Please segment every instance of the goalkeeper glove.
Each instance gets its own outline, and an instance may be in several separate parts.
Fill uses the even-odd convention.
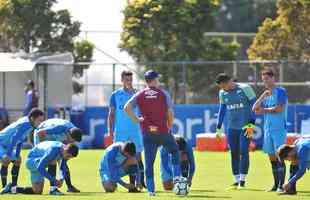
[[[255,125],[256,124],[250,123],[246,124],[245,127],[244,125],[242,129],[245,133],[243,134],[248,138],[252,138],[254,133]]]

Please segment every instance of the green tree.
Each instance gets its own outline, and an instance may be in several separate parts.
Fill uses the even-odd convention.
[[[277,5],[277,9],[278,16],[274,19],[267,18],[260,28],[251,46],[248,50],[248,55],[251,60],[294,60],[294,62],[283,63],[283,79],[287,82],[305,82],[309,80],[310,69],[309,64],[295,61],[300,61],[309,60],[310,56],[310,29],[309,25],[310,19],[310,0],[278,0]],[[302,103],[309,99],[308,95],[308,87],[298,87],[298,89],[293,86],[286,86],[288,92],[290,103]]]
[[[257,32],[258,28],[266,17],[272,17],[276,16],[276,0],[222,0],[221,3],[220,8],[216,15],[216,31],[225,32],[250,32],[254,33]]]
[[[95,47],[94,44],[87,40],[81,40],[83,41],[78,41],[74,43],[74,51],[73,56],[74,54],[74,59],[75,63],[84,62],[84,63],[93,61],[92,60],[94,47]],[[89,65],[75,65],[74,67],[74,71],[73,71],[76,76],[82,76],[83,74],[83,70],[89,68]]]
[[[310,59],[310,28],[309,24],[310,20],[310,0],[279,0],[277,4],[278,12],[277,10],[278,16],[274,19],[267,18],[260,28],[251,46],[248,50],[249,59],[256,60],[287,59],[299,60]]]
[[[74,50],[73,54],[75,63],[79,63],[82,62],[87,63],[92,61],[94,46],[95,48],[94,44],[87,40],[81,40],[83,41],[78,41],[74,43]],[[83,74],[84,70],[89,68],[89,65],[86,65],[74,64],[73,73],[74,77],[72,80],[73,91],[75,94],[84,92],[83,91],[84,87],[78,80]]]
[[[80,22],[76,21],[72,21],[70,14],[67,10],[52,11],[52,6],[58,1],[54,0],[0,0],[0,20],[1,22],[0,29],[2,37],[11,41],[13,46],[19,49],[21,49],[28,53],[40,51],[47,52],[56,52],[73,51],[73,38],[80,33]]]
[[[214,16],[219,7],[219,1],[215,0],[177,0],[173,1],[169,0],[130,0],[124,11],[125,18],[123,22],[123,31],[121,35],[121,41],[120,45],[121,49],[126,51],[138,62],[175,61],[192,61],[215,60],[229,60],[234,59],[238,45],[234,43],[226,43],[219,39],[215,38],[204,37],[205,32],[213,30],[215,26],[215,20]],[[214,72],[205,66],[198,67],[187,65],[187,73],[188,87],[193,93],[206,95],[201,90],[201,85],[206,85],[210,84],[214,81],[206,78]],[[158,66],[144,66],[147,68],[154,68],[164,75],[162,78],[165,85],[172,87],[174,99],[178,100],[177,95],[182,86],[180,83],[182,69],[181,66],[162,65]]]

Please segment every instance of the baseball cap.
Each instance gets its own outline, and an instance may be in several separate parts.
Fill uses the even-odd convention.
[[[225,83],[229,81],[230,79],[231,81],[231,77],[225,73],[221,73],[217,75],[216,78],[215,82],[218,84]]]
[[[153,70],[149,70],[147,71],[146,71],[144,75],[145,79],[150,80],[160,77],[160,74],[157,72]]]

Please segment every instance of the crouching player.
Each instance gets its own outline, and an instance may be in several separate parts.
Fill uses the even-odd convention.
[[[186,142],[184,138],[180,137],[176,137],[175,140],[178,145],[180,153],[180,159],[181,163],[180,164],[181,168],[182,176],[187,178],[189,188],[191,186],[193,177],[195,172],[195,163],[193,151],[191,145],[190,145]],[[173,177],[171,155],[168,151],[168,150],[163,147],[161,147],[160,152],[160,158],[161,156],[160,165],[160,172],[163,185],[164,189],[167,190],[172,190],[174,185],[173,182]]]
[[[34,145],[36,145],[43,141],[57,141],[61,142],[65,144],[77,142],[80,142],[82,138],[82,130],[76,127],[70,122],[69,121],[57,118],[53,118],[51,119],[46,120],[39,125],[37,129],[34,133]],[[66,164],[66,176],[64,177],[67,187],[67,192],[77,193],[81,191],[74,186],[73,186],[71,182],[71,178],[69,169]],[[48,170],[51,175],[51,176],[55,177],[56,175],[56,169],[57,167],[56,162],[55,164],[51,164],[48,166]]]
[[[297,194],[296,187],[296,182],[305,174],[306,170],[306,169],[310,169],[310,139],[299,139],[293,144],[295,145],[289,145],[285,144],[279,147],[278,152],[278,156],[281,161],[287,160],[291,162],[290,169],[290,174],[289,178],[288,183],[284,184],[283,186],[284,192],[279,194],[285,194],[292,195]]]
[[[136,157],[136,150],[134,142],[117,142],[108,147],[100,162],[100,168],[99,170],[101,178],[102,185],[106,193],[107,192],[114,192],[116,189],[118,184],[131,191],[136,190],[134,191],[139,191],[137,188],[141,189],[140,179],[139,172],[138,163]],[[125,183],[121,178],[126,175],[135,175],[136,179],[137,187],[131,183]]]
[[[23,143],[32,132],[44,119],[44,112],[36,108],[33,108],[28,115],[19,119],[15,122],[11,124],[0,132],[0,153],[1,173],[1,177],[3,189],[0,194],[9,193],[16,193],[17,184],[19,173],[21,161],[20,153],[21,149]],[[12,183],[7,184],[7,180],[8,166],[12,161],[13,165],[11,171],[12,179]]]
[[[67,145],[60,142],[54,141],[46,141],[37,145],[31,149],[27,157],[26,162],[26,168],[30,171],[31,177],[32,187],[17,187],[17,193],[28,194],[42,194],[44,186],[44,178],[47,178],[51,182],[49,195],[64,195],[57,188],[61,188],[63,181],[64,176],[65,178],[66,168],[66,161],[74,157],[77,157],[79,151],[78,146],[72,143]],[[60,179],[57,179],[49,174],[46,170],[48,165],[56,162],[60,162]]]

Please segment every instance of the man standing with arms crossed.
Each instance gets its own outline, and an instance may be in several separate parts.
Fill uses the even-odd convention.
[[[220,73],[216,79],[216,83],[220,89],[219,94],[220,106],[218,116],[217,129],[216,131],[217,137],[222,133],[220,132],[225,114],[227,118],[227,126],[228,130],[227,135],[228,142],[231,153],[231,165],[233,174],[235,178],[235,182],[228,189],[242,189],[245,187],[246,175],[248,174],[249,164],[249,146],[250,138],[252,137],[255,125],[255,115],[251,109],[253,105],[256,100],[255,94],[252,88],[247,84],[243,84],[235,83],[230,76],[224,73]]]
[[[285,88],[276,86],[275,83],[275,75],[272,69],[267,68],[261,71],[262,80],[265,86],[265,90],[255,103],[253,107],[253,111],[258,114],[264,114],[264,139],[263,148],[264,152],[268,154],[271,164],[274,181],[273,187],[268,191],[272,192],[273,191],[282,192],[285,179],[285,174],[286,170],[285,163],[278,161],[276,154],[277,150],[281,145],[285,144],[286,138],[286,128],[287,110],[288,100],[287,93]]]
[[[150,196],[155,196],[154,174],[154,170],[153,166],[155,159],[158,147],[163,145],[172,155],[172,159],[174,182],[176,183],[181,174],[180,165],[180,158],[178,148],[173,136],[170,131],[172,127],[174,118],[171,98],[169,94],[163,90],[159,88],[159,83],[158,79],[159,75],[156,71],[150,70],[144,74],[147,87],[133,96],[126,104],[124,109],[130,117],[135,123],[140,123],[142,131],[144,148],[146,184]],[[141,116],[137,116],[132,110],[136,107],[140,108]]]
[[[133,75],[131,71],[123,71],[121,74],[121,80],[123,84],[123,87],[113,92],[110,99],[110,102],[108,118],[108,124],[109,134],[114,137],[114,142],[123,142],[130,141],[134,142],[136,147],[137,157],[139,168],[141,180],[141,184],[144,185],[144,168],[143,163],[141,159],[141,153],[143,150],[143,145],[141,132],[139,124],[133,122],[125,112],[124,107],[125,103],[137,92],[133,87],[132,82],[133,80],[132,75]],[[132,175],[130,175],[130,183],[135,185],[135,177]],[[135,107],[134,112],[137,116],[138,114],[139,110]],[[138,192],[134,189],[130,189],[129,192]]]

